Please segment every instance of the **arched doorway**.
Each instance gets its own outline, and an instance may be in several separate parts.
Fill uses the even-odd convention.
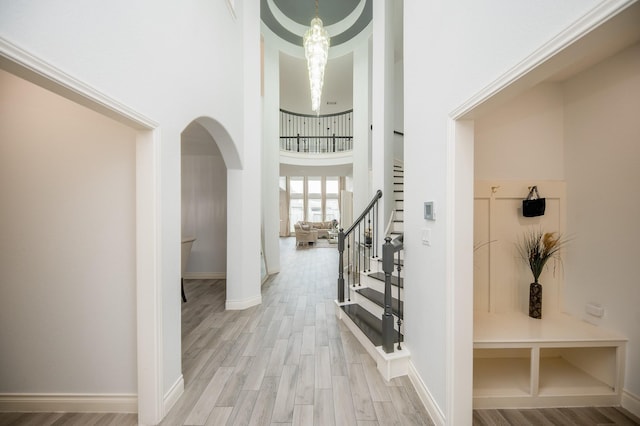
[[[226,279],[227,195],[227,168],[217,143],[207,129],[194,119],[181,133],[181,227],[183,244],[195,238],[187,263],[183,265],[182,277],[189,279]]]

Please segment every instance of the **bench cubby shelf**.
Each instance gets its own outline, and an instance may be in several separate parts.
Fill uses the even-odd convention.
[[[476,314],[474,321],[474,375],[473,398],[474,408],[545,407],[599,405],[619,405],[621,400],[627,338],[563,314],[537,320],[520,313],[504,314]]]

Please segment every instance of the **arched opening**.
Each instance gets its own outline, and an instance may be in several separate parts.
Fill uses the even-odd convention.
[[[187,279],[226,279],[227,242],[227,165],[217,142],[209,131],[198,120],[194,120],[181,132],[181,228],[183,245],[192,244],[191,250],[185,249],[182,267],[182,278]]]

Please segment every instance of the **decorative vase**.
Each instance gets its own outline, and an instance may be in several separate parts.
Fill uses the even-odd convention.
[[[530,284],[529,305],[529,316],[536,319],[541,319],[542,315],[542,287],[539,283],[535,282]]]

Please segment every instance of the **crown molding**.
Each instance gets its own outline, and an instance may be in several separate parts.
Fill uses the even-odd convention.
[[[0,67],[20,77],[91,109],[124,124],[139,130],[151,130],[158,127],[158,123],[119,101],[99,91],[90,85],[56,67],[24,49],[4,38],[0,37]]]

